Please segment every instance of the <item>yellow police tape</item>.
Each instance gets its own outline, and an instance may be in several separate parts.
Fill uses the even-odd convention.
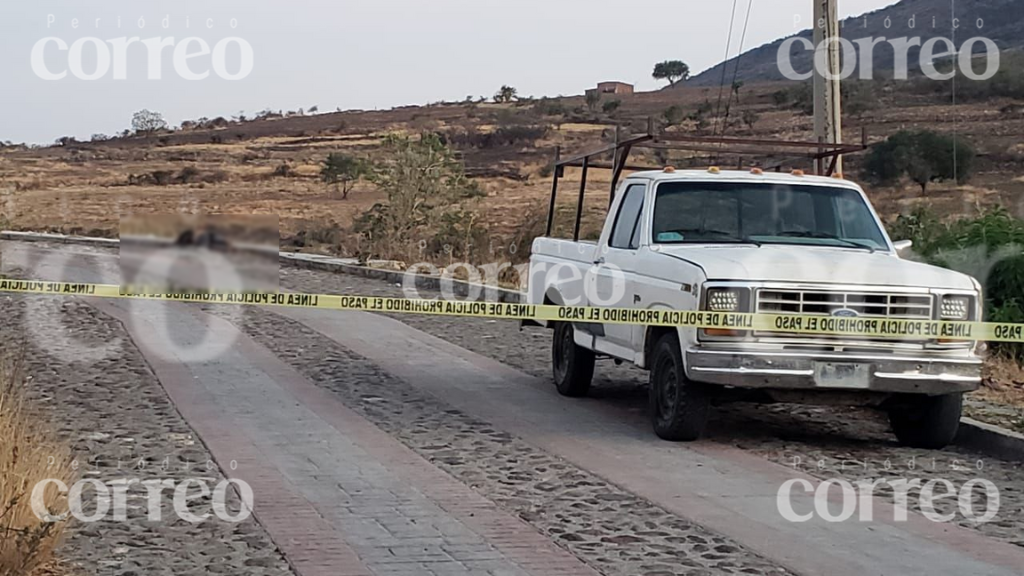
[[[938,321],[857,317],[847,318],[824,316],[723,313],[701,311],[647,310],[578,306],[565,306],[413,299],[367,296],[289,293],[247,293],[193,292],[170,294],[129,293],[117,285],[50,282],[0,279],[0,292],[51,295],[64,295],[183,302],[366,311],[373,312],[542,321],[570,321],[583,323],[644,325],[792,334],[866,337],[901,340],[928,340],[1024,342],[1024,324]]]

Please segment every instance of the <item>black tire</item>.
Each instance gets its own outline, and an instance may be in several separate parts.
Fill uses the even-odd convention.
[[[652,354],[650,378],[649,405],[654,431],[661,439],[669,441],[693,441],[699,439],[705,431],[710,411],[711,391],[709,386],[690,381],[686,378],[680,343],[676,334],[665,334],[656,344]]]
[[[953,442],[959,429],[963,403],[963,394],[958,393],[940,396],[910,396],[903,398],[888,410],[889,420],[894,433],[901,444],[910,447],[925,449],[942,449]]]
[[[552,356],[553,374],[557,390],[561,395],[569,397],[583,397],[587,395],[592,382],[595,366],[595,355],[593,351],[586,349],[575,344],[574,339],[574,329],[571,323],[557,323],[553,332]]]

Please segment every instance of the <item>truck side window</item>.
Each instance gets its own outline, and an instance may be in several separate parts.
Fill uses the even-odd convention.
[[[640,220],[643,209],[645,185],[637,184],[628,187],[620,207],[611,235],[610,245],[612,248],[629,249],[639,248],[640,238]]]

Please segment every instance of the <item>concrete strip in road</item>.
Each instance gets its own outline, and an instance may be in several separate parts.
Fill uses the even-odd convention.
[[[1024,563],[1024,551],[952,525],[936,524],[912,513],[907,523],[892,522],[892,507],[876,503],[876,523],[827,523],[817,518],[807,523],[791,523],[782,518],[777,507],[777,488],[789,478],[804,478],[817,485],[818,480],[737,449],[709,443],[674,445],[655,440],[645,419],[604,404],[560,399],[546,383],[383,316],[354,312],[331,314],[313,311],[289,310],[278,313],[299,321],[375,363],[392,374],[431,393],[455,407],[491,423],[686,518],[720,532],[779,563],[803,573],[839,575],[888,574],[932,576],[941,574],[1004,575],[1017,574]],[[811,509],[810,497],[795,492],[794,502],[803,509]]]
[[[343,537],[301,493],[300,489],[272,464],[254,441],[250,431],[223,412],[217,397],[211,390],[218,382],[200,382],[189,366],[168,356],[163,331],[156,328],[151,320],[141,315],[137,303],[90,299],[90,304],[121,322],[126,328],[179,411],[206,445],[227,477],[246,481],[251,487],[256,498],[253,512],[278,546],[298,576],[370,576],[371,572],[365,567]],[[225,388],[232,385],[221,381]]]
[[[233,324],[185,303],[84,299],[123,324],[175,404],[211,452],[227,477],[243,479],[252,486],[255,496],[254,513],[300,576],[431,575],[546,576],[598,576],[592,569],[517,518],[502,511],[362,418],[241,333]],[[19,248],[18,261],[32,266],[41,279],[86,282],[113,282],[119,274],[114,258],[90,261],[47,250],[44,258]]]

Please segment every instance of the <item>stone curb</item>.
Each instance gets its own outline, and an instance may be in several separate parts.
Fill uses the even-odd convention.
[[[395,284],[401,284],[406,281],[407,274],[403,272],[360,266],[355,259],[338,258],[320,255],[284,252],[279,252],[280,261],[282,265],[358,276],[385,281]],[[524,303],[527,296],[523,293],[491,286],[476,284],[454,279],[444,279],[434,276],[414,274],[413,278],[417,289],[439,291],[445,288],[460,297],[466,297],[471,294],[477,294],[477,300],[510,303]],[[108,247],[118,247],[120,243],[118,239],[96,238],[43,233],[0,231],[0,240],[31,242],[47,242]]]
[[[452,279],[444,279],[439,277],[407,273],[398,271],[367,267],[358,265],[355,260],[307,254],[281,252],[280,257],[283,264],[295,267],[346,274],[381,280],[400,285],[406,282],[409,277],[414,278],[416,289],[425,290],[440,291],[444,288],[461,297],[477,294],[476,300],[511,303],[521,303],[525,301],[526,294],[510,290]]]
[[[99,238],[45,233],[19,232],[14,231],[0,231],[0,240],[4,240],[28,242],[50,242],[68,244],[86,245],[108,247],[117,247],[120,243],[118,239]]]
[[[965,417],[961,421],[961,426],[955,441],[955,445],[977,451],[990,456],[1006,460],[1024,462],[1024,435],[1006,429]]]
[[[961,420],[961,427],[954,444],[994,457],[1009,460],[1024,461],[1024,435],[966,417]],[[405,280],[406,274],[402,272],[359,266],[355,260],[308,254],[280,252],[280,262],[287,266],[360,276],[401,285]],[[457,295],[464,297],[473,292],[479,291],[479,299],[511,303],[525,302],[525,294],[519,292],[488,286],[479,285],[457,280],[443,280],[435,276],[413,275],[417,289],[440,291],[443,283]],[[117,247],[120,240],[39,233],[1,231],[0,239],[29,242],[49,242],[110,247]]]

